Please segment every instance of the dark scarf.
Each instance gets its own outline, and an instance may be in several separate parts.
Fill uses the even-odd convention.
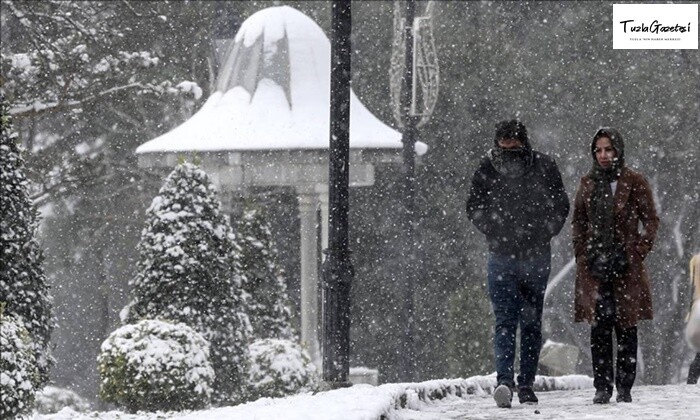
[[[594,189],[593,189],[590,202],[592,231],[590,249],[594,255],[607,254],[611,251],[615,243],[614,232],[614,197],[611,184],[619,178],[621,170],[614,166],[608,169],[602,168],[595,160],[593,166],[588,176],[594,181]]]
[[[501,174],[508,178],[517,178],[522,176],[529,170],[533,163],[533,151],[528,147],[524,147],[512,149],[505,149],[500,147],[496,147],[489,151],[489,158],[494,168]]]

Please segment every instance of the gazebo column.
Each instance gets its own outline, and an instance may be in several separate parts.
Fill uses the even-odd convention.
[[[325,184],[319,184],[315,187],[321,212],[321,233],[322,231],[321,239],[321,249],[324,250],[328,248],[328,229],[329,209],[329,205],[328,186]]]
[[[318,271],[326,257],[324,252],[328,247],[328,235],[329,205],[328,184],[317,184],[315,188],[316,196],[318,200],[317,212],[320,207],[321,252],[318,258],[316,267],[318,279],[323,275]],[[319,372],[322,372],[323,357],[321,349],[323,345],[322,332],[324,327],[322,325],[318,327],[318,335],[320,346],[320,350],[318,354],[318,360],[313,362],[317,365]],[[321,285],[320,300],[317,300],[319,316],[319,322],[323,323],[323,311],[324,305],[322,301],[325,297]],[[320,281],[316,284],[319,285]]]
[[[300,228],[301,286],[301,341],[308,351],[312,361],[320,371],[321,361],[319,341],[318,283],[317,252],[318,248],[316,226],[316,212],[317,194],[311,189],[297,188],[299,206]]]

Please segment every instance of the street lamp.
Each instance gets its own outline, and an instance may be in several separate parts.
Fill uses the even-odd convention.
[[[404,326],[402,333],[402,347],[399,356],[400,372],[402,381],[415,381],[416,363],[414,294],[419,265],[416,249],[415,231],[417,222],[415,200],[415,151],[417,128],[427,122],[432,114],[437,100],[439,81],[439,71],[435,46],[432,34],[432,14],[433,0],[427,3],[425,16],[415,18],[415,0],[397,1],[395,2],[394,19],[394,44],[392,50],[390,82],[395,118],[402,129],[402,140],[403,144],[402,189],[403,206],[401,213],[402,246],[406,257],[399,276],[402,293],[402,315]]]
[[[328,388],[348,387],[349,363],[350,298],[351,285],[354,275],[354,270],[351,264],[348,238],[349,182],[349,147],[351,60],[351,0],[334,0],[332,4],[330,122],[329,170],[329,206],[328,239],[329,247],[326,252],[327,256],[322,268],[323,318],[323,341],[322,345],[323,361],[323,380]]]
[[[415,13],[415,5],[414,0],[407,0],[405,4],[406,23],[404,29],[405,52],[404,57],[404,75],[401,92],[400,104],[404,125],[402,136],[403,148],[402,154],[403,158],[403,191],[404,206],[401,221],[402,231],[404,235],[403,243],[407,258],[403,267],[403,310],[404,320],[403,341],[404,347],[400,355],[401,370],[404,381],[413,381],[415,377],[416,350],[414,340],[415,321],[414,306],[414,291],[416,279],[415,226],[415,149],[416,117],[410,114],[414,81],[413,76],[413,61],[414,57],[413,42],[413,24]]]

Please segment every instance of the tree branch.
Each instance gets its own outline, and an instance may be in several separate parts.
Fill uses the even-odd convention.
[[[127,85],[114,87],[80,100],[66,101],[62,101],[45,104],[47,106],[40,107],[36,104],[15,107],[10,109],[10,115],[17,118],[35,117],[43,114],[64,111],[83,106],[110,95],[122,91],[137,88],[147,88],[140,83],[132,83]]]

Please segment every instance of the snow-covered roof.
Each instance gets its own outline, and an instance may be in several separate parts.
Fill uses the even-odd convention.
[[[290,6],[269,7],[256,13],[244,22],[229,49],[218,77],[216,90],[197,113],[184,123],[171,131],[143,144],[137,148],[136,153],[196,151],[327,149],[329,145],[330,73],[330,42],[320,27],[311,19]],[[350,148],[398,149],[402,147],[401,134],[385,124],[368,111],[351,91]],[[420,142],[416,148],[420,155],[427,147]]]

